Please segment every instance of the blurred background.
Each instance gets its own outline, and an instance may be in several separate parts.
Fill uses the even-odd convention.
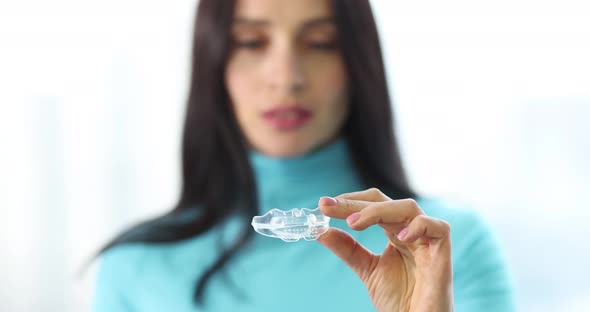
[[[108,0],[0,1],[0,311],[85,311],[92,297],[94,267],[80,279],[75,276],[87,258],[116,233],[135,222],[169,209],[175,202],[179,185],[179,147],[182,118],[188,83],[191,36],[196,1]],[[419,2],[374,0],[373,5],[381,35],[403,154],[414,187],[423,194],[438,196],[470,205],[486,217],[502,241],[514,277],[519,307],[522,311],[590,311],[590,258],[588,218],[590,211],[590,9],[586,1],[500,0],[486,3],[461,0]]]

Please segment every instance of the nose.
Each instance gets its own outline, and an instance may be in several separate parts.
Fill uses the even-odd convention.
[[[269,70],[267,73],[268,84],[271,89],[277,92],[287,95],[295,95],[301,92],[305,86],[305,77],[302,58],[293,46],[288,44],[283,44],[275,47],[268,56],[268,62]]]

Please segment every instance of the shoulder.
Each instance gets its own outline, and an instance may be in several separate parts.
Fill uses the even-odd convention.
[[[145,253],[147,253],[149,248],[146,244],[133,243],[128,244],[117,245],[109,249],[102,253],[99,257],[99,263],[100,267],[107,267],[110,269],[114,269],[119,268],[123,271],[127,271],[136,265]]]
[[[197,276],[209,263],[214,253],[210,252],[213,246],[212,240],[205,240],[201,237],[180,242],[161,244],[151,244],[131,243],[116,246],[99,255],[93,302],[93,311],[98,312],[107,311],[111,312],[144,310],[142,308],[151,303],[162,303],[153,298],[154,293],[168,294],[168,298],[175,298],[179,295],[175,293],[189,289]],[[188,285],[181,287],[177,285]]]
[[[121,281],[125,280],[130,281],[137,277],[144,277],[148,275],[156,273],[161,270],[167,270],[170,268],[182,267],[189,262],[196,266],[201,262],[208,262],[213,259],[215,255],[211,251],[216,249],[214,231],[209,232],[183,241],[164,243],[132,243],[119,245],[112,248],[103,253],[99,258],[99,275],[112,276]],[[197,259],[202,261],[195,261]]]
[[[220,232],[220,226],[209,231],[193,237],[171,242],[134,242],[118,244],[104,252],[99,257],[99,275],[107,276],[114,275],[120,280],[125,279],[129,280],[137,276],[145,276],[146,273],[153,274],[161,269],[166,269],[170,266],[174,266],[187,259],[202,259],[203,255],[208,253],[215,248],[215,233]],[[174,219],[166,220],[162,219],[160,224],[173,223],[183,224],[195,216],[191,215],[185,214],[179,217],[177,215]],[[164,226],[155,226],[151,228],[137,228],[135,232],[146,232],[150,231],[169,232],[175,231],[175,228]]]
[[[145,259],[150,258],[145,256],[149,252],[149,248],[145,244],[128,244],[115,246],[102,253],[98,259],[99,270],[98,268],[97,282],[100,284],[105,283],[116,285],[121,285],[130,280],[141,273],[142,269],[145,265]]]
[[[131,287],[139,274],[141,261],[145,252],[145,248],[138,244],[131,244],[116,246],[111,248],[101,254],[98,259],[98,269],[95,286],[92,311],[128,311],[132,310],[132,301],[129,292],[135,288]]]

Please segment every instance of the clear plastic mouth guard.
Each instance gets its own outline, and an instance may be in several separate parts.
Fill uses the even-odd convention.
[[[295,208],[287,211],[283,211],[275,208],[269,211],[265,214],[261,216],[254,216],[251,224],[257,233],[270,237],[279,238],[286,242],[295,242],[302,238],[308,241],[316,240],[320,236],[328,231],[330,218],[322,214],[319,208],[314,209],[300,208]]]

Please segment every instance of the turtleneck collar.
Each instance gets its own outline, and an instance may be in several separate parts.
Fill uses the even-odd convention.
[[[261,210],[266,210],[276,207],[283,209],[298,207],[315,207],[319,195],[334,196],[345,192],[358,191],[361,187],[350,157],[346,140],[341,137],[332,142],[301,156],[281,158],[273,157],[254,151],[249,151],[249,158],[256,178]]]
[[[261,178],[274,180],[274,182],[298,182],[312,179],[319,175],[332,174],[336,174],[339,169],[348,168],[351,166],[346,142],[344,138],[339,138],[334,141],[317,149],[300,156],[290,157],[272,157],[253,150],[249,151],[249,158],[256,176]]]

